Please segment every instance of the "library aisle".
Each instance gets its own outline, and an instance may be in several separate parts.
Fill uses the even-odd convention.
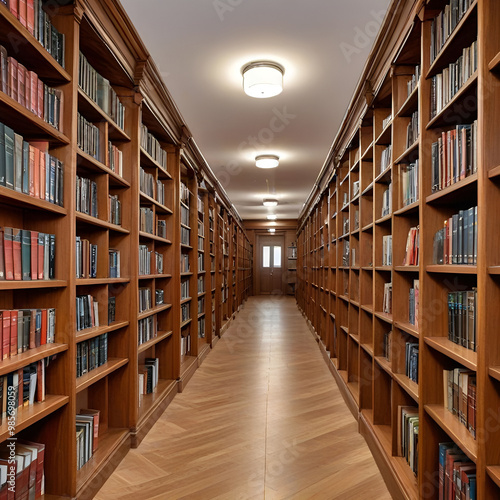
[[[94,500],[204,499],[252,500],[263,499],[370,499],[383,500],[391,498],[365,441],[357,431],[357,424],[346,406],[329,370],[322,360],[320,351],[292,297],[267,296],[249,298],[212,353],[195,373],[183,393],[178,394],[138,448],[131,450],[96,496]]]

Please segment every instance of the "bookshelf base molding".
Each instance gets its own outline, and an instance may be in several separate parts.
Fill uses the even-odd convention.
[[[136,429],[132,430],[131,435],[131,448],[137,448],[144,438],[172,401],[179,391],[177,379],[170,381],[166,381],[165,387],[160,387],[161,392],[157,397],[154,402],[148,410],[144,412],[138,424]]]
[[[204,344],[200,351],[198,355],[198,367],[200,367],[203,362],[206,358],[210,352],[210,345],[208,344]]]
[[[181,373],[180,377],[178,381],[178,392],[183,392],[186,386],[194,374],[198,367],[198,358],[193,356],[186,356],[182,364],[181,369]]]

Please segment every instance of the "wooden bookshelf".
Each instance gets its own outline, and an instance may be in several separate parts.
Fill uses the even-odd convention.
[[[491,425],[491,416],[500,404],[500,343],[493,332],[500,316],[497,305],[500,298],[500,259],[492,236],[500,229],[495,212],[498,202],[500,151],[497,140],[500,119],[495,109],[500,101],[499,71],[500,35],[493,27],[500,22],[500,6],[492,0],[474,0],[431,62],[431,22],[449,2],[438,0],[422,2],[391,2],[398,15],[391,19],[386,19],[340,129],[313,192],[300,215],[297,236],[297,303],[318,339],[326,339],[329,366],[376,459],[394,498],[439,498],[437,489],[430,491],[427,479],[438,474],[438,444],[452,439],[477,466],[478,498],[497,498],[500,494],[500,456],[496,433],[485,439],[478,439],[444,406],[443,371],[458,368],[471,370],[477,381],[477,436]],[[478,206],[477,263],[457,264],[436,262],[433,239],[448,218],[473,206]],[[471,156],[466,170],[436,188],[433,167],[432,145],[457,126],[471,124],[477,119],[476,167]],[[477,67],[435,115],[431,116],[432,80],[459,57],[477,39],[478,49]],[[476,352],[449,339],[448,321],[449,293],[478,290],[471,314],[475,314]],[[398,447],[400,410],[405,406],[419,409],[418,476],[414,474]],[[327,198],[328,285],[322,282],[319,235],[323,217]],[[418,380],[410,379],[408,352],[414,345],[418,350]],[[419,238],[418,260],[407,252],[408,234],[417,227]],[[392,305],[388,309],[383,295],[388,283],[392,284]],[[384,256],[387,238],[392,237],[392,254],[389,262]],[[330,289],[329,300],[322,300],[322,287]],[[383,44],[384,34],[391,34],[392,45]],[[418,310],[413,319],[414,298],[418,296]],[[357,211],[360,231],[352,222]],[[351,189],[360,180],[359,194]],[[357,255],[353,264],[352,249]]]
[[[177,393],[182,389],[221,334],[224,318],[227,324],[252,291],[253,251],[237,213],[197,147],[148,52],[120,4],[113,0],[90,0],[81,4],[63,2],[50,12],[50,22],[65,38],[64,64],[59,64],[7,8],[0,3],[0,44],[22,64],[63,95],[64,103],[59,131],[5,93],[0,92],[1,122],[28,141],[42,141],[51,155],[64,163],[63,204],[59,205],[0,185],[0,226],[55,234],[55,279],[15,281],[0,280],[1,309],[56,309],[55,343],[31,349],[0,362],[2,376],[50,357],[46,372],[46,401],[19,409],[16,431],[20,437],[45,444],[45,498],[92,498],[131,446],[137,446]],[[85,407],[100,410],[99,447],[86,464],[77,472],[76,414]],[[107,360],[77,377],[77,354],[83,345],[105,337],[107,344]],[[76,301],[79,296],[92,296],[96,302],[99,322],[77,331]],[[140,373],[147,359],[158,359],[158,384],[151,394],[139,394]],[[102,79],[102,89],[110,88],[109,103],[83,86],[91,80],[83,77],[80,53]],[[181,179],[189,185],[191,203],[188,225],[192,231],[187,245],[181,245]],[[76,252],[76,236],[97,247],[86,273],[76,266],[84,259]],[[181,323],[181,281],[190,281],[191,312],[187,322]],[[89,207],[82,203],[82,192],[77,190],[77,177],[89,183]],[[186,329],[192,340],[189,355],[181,357],[181,336]],[[190,256],[190,272],[181,273],[180,262],[183,252]],[[110,269],[110,250],[119,253],[119,264]],[[198,278],[205,279],[203,294],[196,294]],[[205,318],[205,336],[199,336],[201,318]],[[3,425],[0,440],[6,441],[8,429]],[[143,125],[150,135],[145,141]],[[146,322],[151,333],[144,336]],[[221,301],[223,286],[226,300]]]

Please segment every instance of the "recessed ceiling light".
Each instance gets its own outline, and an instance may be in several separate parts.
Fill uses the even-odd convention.
[[[272,214],[268,214],[270,215],[267,215],[267,219],[270,220],[275,220],[277,219],[277,215]]]
[[[279,157],[276,155],[270,155],[265,154],[267,155],[260,155],[255,158],[257,168],[267,169],[270,169],[278,167],[279,163]]]
[[[273,233],[275,233],[276,229],[274,228],[270,228],[269,227],[268,232]]]
[[[247,64],[242,70],[243,78],[243,87],[246,94],[252,97],[259,98],[267,98],[275,96],[281,93],[283,89],[283,80],[284,68],[280,65],[276,63],[268,61],[258,61]]]
[[[272,198],[268,198],[263,200],[263,205],[267,207],[274,207],[278,205],[278,200]]]

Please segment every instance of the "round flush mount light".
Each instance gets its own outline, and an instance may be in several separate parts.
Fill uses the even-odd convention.
[[[275,96],[281,93],[283,89],[283,80],[284,68],[280,65],[274,62],[266,61],[258,61],[247,64],[242,70],[243,80],[243,86],[245,93],[251,97],[258,98],[267,98]]]
[[[268,198],[263,200],[263,205],[267,207],[274,207],[278,205],[278,199]]]
[[[277,218],[277,216],[273,214],[269,214],[268,216],[267,214],[267,220],[276,220]]]
[[[256,166],[256,167],[264,169],[270,169],[278,167],[279,163],[279,157],[276,155],[260,155],[255,158]]]

